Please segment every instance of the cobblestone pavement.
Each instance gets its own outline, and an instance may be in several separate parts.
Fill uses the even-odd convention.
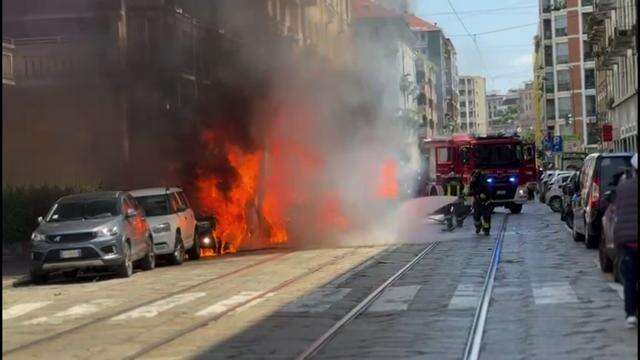
[[[437,241],[434,249],[380,295],[365,312],[348,324],[317,353],[317,358],[394,358],[461,359],[501,222],[508,218],[502,253],[488,314],[481,353],[482,359],[549,359],[580,358],[635,359],[637,355],[637,329],[625,329],[620,289],[610,276],[599,271],[595,261],[597,253],[573,241],[556,214],[540,203],[529,203],[520,215],[493,214],[494,232],[491,237],[475,236],[470,225],[447,234],[427,223],[415,227],[412,242],[285,252],[267,251],[186,263],[181,267],[164,266],[150,272],[139,272],[129,279],[114,278],[63,280],[44,286],[3,287],[3,359],[79,358],[114,359],[135,355],[145,359],[294,358],[375,289],[429,245]]]

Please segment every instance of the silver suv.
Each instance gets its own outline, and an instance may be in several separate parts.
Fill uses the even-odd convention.
[[[152,270],[155,266],[155,256],[152,236],[142,208],[128,192],[98,192],[65,196],[56,201],[45,218],[38,218],[40,224],[31,236],[32,249],[31,253],[30,272],[33,283],[41,283],[46,281],[50,273],[60,271],[77,272],[78,269],[97,268],[107,268],[113,270],[124,278],[132,275],[134,262],[138,262],[143,270]]]

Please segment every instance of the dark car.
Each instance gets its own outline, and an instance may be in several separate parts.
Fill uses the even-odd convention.
[[[575,172],[569,179],[562,187],[562,210],[560,211],[561,215],[561,220],[565,222],[569,228],[572,228],[572,201],[574,197],[577,188],[579,172]]]
[[[604,200],[608,205],[602,219],[602,228],[601,237],[598,249],[599,249],[599,259],[600,267],[603,272],[614,272],[614,277],[618,282],[620,279],[618,272],[618,256],[614,240],[614,229],[617,213],[617,208],[616,199],[617,195],[615,187],[604,194]],[[618,183],[623,176],[622,172],[614,176],[614,186],[617,186]]]
[[[596,248],[598,247],[602,229],[602,218],[606,210],[607,203],[604,199],[604,193],[614,188],[615,175],[623,169],[631,166],[630,161],[633,154],[629,153],[596,153],[588,155],[585,160],[584,165],[580,173],[579,182],[580,199],[573,204],[573,222],[572,233],[574,240],[579,241],[584,240],[586,248]]]

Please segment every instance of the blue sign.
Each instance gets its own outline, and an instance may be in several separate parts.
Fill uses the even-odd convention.
[[[551,151],[552,147],[552,138],[550,137],[544,137],[542,141],[542,147],[544,151]]]
[[[554,136],[553,138],[552,147],[552,151],[556,153],[559,153],[563,151],[563,141],[562,136]]]

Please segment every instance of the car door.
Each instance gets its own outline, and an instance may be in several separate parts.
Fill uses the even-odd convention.
[[[135,238],[135,245],[133,244],[134,240],[132,238],[132,246],[135,250],[134,254],[134,258],[138,258],[144,256],[147,251],[147,241],[146,243],[147,227],[146,222],[144,218],[144,212],[140,208],[135,200],[131,195],[126,195],[125,200],[129,207],[135,211],[135,215],[129,219],[132,225],[133,234],[132,237]]]
[[[185,233],[187,233],[189,237],[189,242],[192,243],[195,237],[195,233],[196,223],[195,215],[185,194],[183,191],[179,191],[177,194],[181,202],[184,207],[183,216],[185,223]]]

